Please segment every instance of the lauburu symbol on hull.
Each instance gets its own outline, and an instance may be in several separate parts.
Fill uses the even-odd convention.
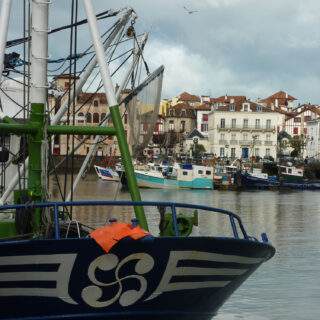
[[[147,282],[143,275],[151,271],[154,265],[154,259],[149,254],[143,253],[136,253],[130,255],[119,262],[119,260],[117,256],[113,254],[105,254],[95,259],[90,265],[88,271],[88,276],[93,285],[88,286],[82,290],[82,298],[89,306],[97,308],[107,307],[117,301],[119,301],[120,306],[130,306],[139,300],[147,290]],[[109,271],[115,269],[115,281],[107,283],[104,283],[96,279],[96,270]],[[119,277],[120,269],[127,263],[136,260],[135,269],[136,274],[126,276],[122,278]],[[104,294],[102,287],[110,287],[113,286],[118,286],[117,293],[111,298],[104,301],[99,301]],[[123,282],[130,279],[135,279],[140,283],[140,287],[138,290],[134,289],[128,290],[123,292]]]

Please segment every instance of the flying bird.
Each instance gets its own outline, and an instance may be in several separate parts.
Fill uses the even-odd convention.
[[[188,14],[192,14],[196,12],[198,12],[198,10],[191,10],[187,9],[184,5],[183,7],[186,11]]]

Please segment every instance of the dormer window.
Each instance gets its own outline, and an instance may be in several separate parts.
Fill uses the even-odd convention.
[[[257,105],[257,109],[256,107],[257,112],[261,112],[262,111],[262,107],[259,105]]]
[[[172,109],[169,110],[169,114],[172,118],[173,117],[174,113]]]
[[[235,105],[233,103],[229,105],[229,111],[235,111]]]
[[[181,111],[181,117],[186,117],[186,111],[187,110],[183,109]]]
[[[248,105],[244,105],[243,107],[243,111],[246,112],[248,112]]]

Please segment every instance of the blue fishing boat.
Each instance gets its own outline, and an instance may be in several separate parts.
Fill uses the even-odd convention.
[[[22,124],[9,117],[3,117],[0,127],[0,135],[25,135],[27,140],[27,153],[20,171],[13,177],[1,197],[0,244],[0,319],[12,320],[149,319],[211,319],[226,300],[259,266],[275,254],[275,250],[264,233],[259,241],[247,234],[238,216],[226,210],[198,205],[166,202],[142,202],[119,108],[119,98],[115,91],[104,53],[111,45],[117,48],[118,42],[123,41],[124,35],[134,42],[136,57],[123,83],[122,88],[139,69],[140,56],[145,43],[137,43],[134,27],[137,15],[131,8],[117,11],[107,11],[98,17],[121,15],[112,27],[106,41],[102,43],[91,0],[83,0],[88,19],[72,23],[70,27],[88,22],[96,57],[92,58],[81,75],[74,70],[73,79],[80,78],[66,88],[74,103],[86,80],[98,64],[113,126],[107,127],[106,117],[99,126],[93,126],[64,124],[63,116],[70,106],[68,101],[61,100],[56,114],[50,120],[47,113],[48,11],[49,1],[31,1],[32,20],[30,30],[32,35],[19,41],[33,41],[30,65],[30,109]],[[132,201],[68,201],[69,196],[58,202],[50,201],[46,178],[48,147],[48,137],[61,135],[96,136],[97,145],[101,136],[116,136]],[[120,213],[123,207],[132,207],[132,212],[136,217],[131,224],[112,220],[96,230],[73,219],[73,213],[80,207],[85,207],[88,214],[98,206],[117,207]],[[212,236],[190,237],[195,217],[205,212],[219,214],[225,217],[231,226],[232,234],[222,237]],[[136,98],[140,90],[152,82],[153,87],[158,88],[156,101],[160,97],[163,71],[162,66],[148,75],[145,81],[131,91],[126,100]],[[6,31],[10,14],[10,1],[3,1],[0,20],[4,25],[0,32]],[[148,216],[159,217],[159,233],[149,234]],[[25,168],[28,168],[26,188],[15,189]],[[0,34],[0,60],[3,61],[6,37]],[[71,188],[71,197],[83,172],[81,168]],[[149,99],[138,112],[150,114],[146,106]],[[182,176],[187,176],[189,168],[181,168]],[[188,209],[193,211],[193,217],[188,217],[184,212]],[[88,153],[88,159],[96,149],[94,144]],[[14,204],[8,204],[13,193]]]

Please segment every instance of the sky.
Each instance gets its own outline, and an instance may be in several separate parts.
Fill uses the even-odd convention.
[[[163,64],[165,68],[162,98],[168,98],[177,95],[184,91],[199,95],[209,95],[213,97],[224,95],[245,95],[250,99],[264,98],[280,90],[284,90],[295,97],[302,103],[320,104],[320,1],[316,0],[162,0],[156,1],[148,0],[92,0],[93,4],[97,12],[110,8],[116,9],[131,5],[139,15],[135,27],[138,32],[149,32],[149,38],[145,51],[145,58],[152,70]],[[56,27],[70,22],[70,0],[53,0],[50,13],[50,27]],[[69,35],[65,33],[51,40],[49,48],[51,57],[60,57],[66,54]],[[22,0],[14,0],[15,17],[11,18],[9,39],[21,35],[21,26],[18,17]],[[89,34],[84,30],[79,36],[79,46],[84,48],[90,44]],[[79,1],[80,9],[79,16],[84,18],[83,3]],[[198,11],[190,14],[184,8]]]

